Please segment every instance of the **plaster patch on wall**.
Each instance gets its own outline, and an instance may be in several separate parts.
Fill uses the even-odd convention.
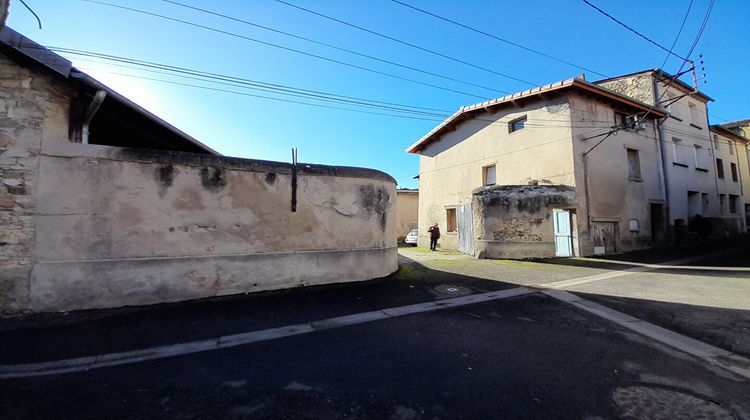
[[[155,178],[159,185],[159,196],[162,197],[166,194],[167,190],[172,186],[175,176],[175,170],[174,165],[168,164],[166,165],[158,166],[155,171]]]

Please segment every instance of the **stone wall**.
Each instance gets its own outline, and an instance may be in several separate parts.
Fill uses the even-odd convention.
[[[383,172],[365,169],[304,164],[299,166],[296,213],[291,211],[291,164],[220,157],[211,155],[132,149],[69,142],[70,106],[77,96],[74,84],[55,73],[0,53],[0,314],[54,311],[139,305],[326,283],[365,280],[387,275],[397,269],[395,214],[395,180]]]
[[[572,209],[577,208],[575,188],[567,186],[496,186],[478,189],[474,192],[473,199],[475,246],[475,252],[478,258],[532,258],[555,257],[553,209]]]
[[[303,164],[299,168],[296,212],[291,211],[291,164],[172,152],[161,152],[69,143],[46,146],[40,153],[35,213],[36,241],[30,255],[33,269],[24,295],[0,307],[5,312],[28,310],[37,312],[139,305],[327,283],[365,280],[388,275],[398,267],[395,239],[395,181],[388,175],[375,170]]]
[[[35,234],[35,221],[34,214],[37,204],[35,193],[37,186],[37,169],[43,141],[54,138],[67,139],[67,123],[70,94],[66,87],[56,82],[50,75],[37,73],[18,65],[0,53],[0,308],[5,311],[15,311],[28,307],[28,294]]]
[[[647,104],[654,105],[654,89],[653,84],[654,80],[652,74],[649,72],[640,74],[613,79],[596,83],[598,85],[616,92],[630,97]]]

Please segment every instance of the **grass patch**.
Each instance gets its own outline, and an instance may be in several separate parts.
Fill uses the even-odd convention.
[[[416,281],[424,279],[424,272],[416,267],[412,264],[401,264],[396,272],[390,275],[393,279],[401,281]]]

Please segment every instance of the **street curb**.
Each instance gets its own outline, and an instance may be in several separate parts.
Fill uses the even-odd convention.
[[[111,353],[45,362],[7,365],[0,365],[0,379],[31,377],[86,371],[93,369],[122,365],[214,350],[224,349],[237,346],[332,329],[379,320],[393,318],[509,298],[538,292],[535,290],[522,287],[463,296],[422,303],[341,316],[314,321],[307,323],[242,333],[196,341],[123,352]]]
[[[596,303],[582,298],[572,293],[561,290],[541,290],[544,294],[602,318],[606,319],[619,325],[664,344],[697,357],[742,377],[750,381],[750,360],[726,350],[698,340],[694,339]]]

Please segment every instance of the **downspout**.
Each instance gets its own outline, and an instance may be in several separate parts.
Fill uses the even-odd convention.
[[[667,164],[664,135],[663,129],[662,125],[663,121],[655,119],[656,128],[660,150],[664,187],[665,208],[666,224],[666,231],[669,242],[672,242],[672,236],[669,227],[671,223],[670,208],[671,201],[670,200],[669,177],[668,164]],[[654,103],[656,105],[658,90],[658,85],[657,80],[653,79]]]
[[[668,226],[672,223],[669,208],[671,202],[669,194],[669,170],[667,166],[667,161],[664,142],[664,129],[662,126],[662,121],[658,120],[653,120],[656,124],[656,133],[658,137],[659,145],[659,153],[661,156],[661,170],[664,177],[664,211],[667,221],[666,232],[668,241],[672,243],[672,233]]]
[[[81,143],[85,144],[89,144],[89,126],[93,118],[105,99],[107,93],[103,90],[98,90],[95,95],[85,112],[82,121],[81,139]]]

